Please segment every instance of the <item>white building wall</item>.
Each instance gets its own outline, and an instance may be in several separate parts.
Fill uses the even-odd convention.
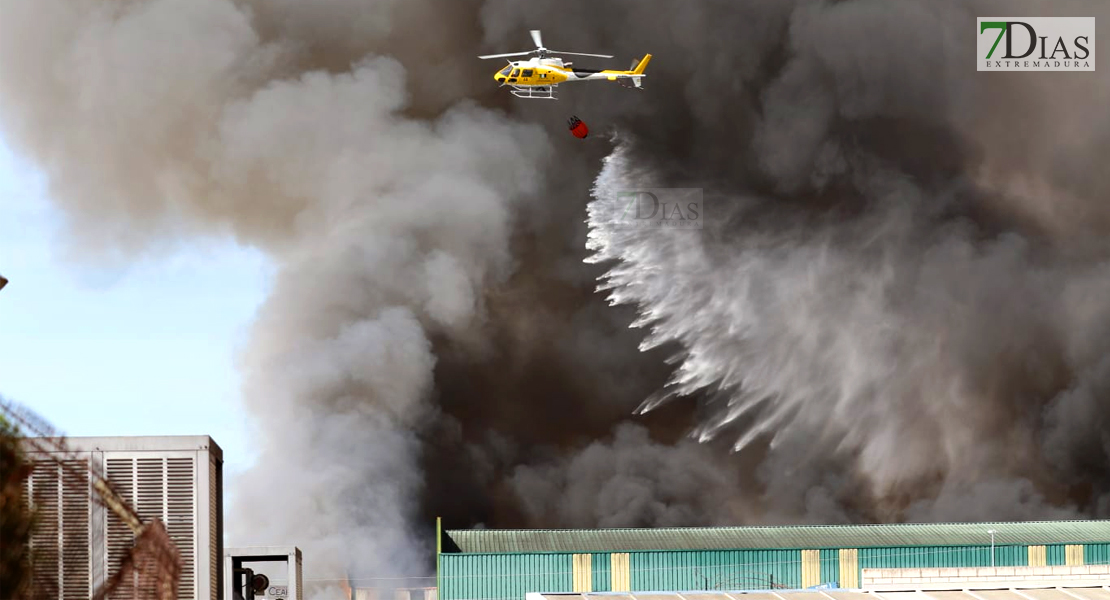
[[[976,588],[984,586],[1004,588],[1013,587],[1027,587],[1033,584],[1064,587],[1071,586],[1080,587],[1094,583],[1102,585],[1110,584],[1110,565],[1087,565],[1079,566],[988,567],[960,568],[884,569],[862,569],[861,586],[864,590],[885,591],[911,589],[952,589],[954,584],[967,584]]]

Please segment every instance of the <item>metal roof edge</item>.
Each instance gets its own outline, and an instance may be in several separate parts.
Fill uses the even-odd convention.
[[[585,532],[612,533],[649,532],[657,534],[675,532],[699,532],[741,530],[821,529],[878,528],[884,528],[952,526],[965,526],[972,527],[1018,525],[1026,526],[1034,525],[1058,526],[1064,524],[1110,524],[1110,519],[1073,519],[1056,521],[1048,520],[1029,521],[941,522],[932,523],[924,522],[839,524],[797,524],[775,525],[748,525],[642,528],[546,529],[542,528],[538,529],[513,528],[505,529],[454,529],[444,530],[446,534],[461,533],[481,534],[485,532],[496,533],[572,533],[579,534]]]
[[[762,551],[779,551],[786,552],[808,550],[825,551],[842,550],[844,546],[775,546],[745,547],[725,547],[688,548],[676,548],[670,547],[629,549],[625,548],[601,549],[579,548],[560,550],[529,550],[495,551],[496,550],[441,552],[443,556],[461,555],[474,556],[551,555],[568,555],[586,553],[603,554],[607,553],[636,554],[664,552],[669,553],[691,553],[711,551],[723,552]],[[896,545],[883,544],[873,546],[857,544],[856,549],[892,548],[905,548],[910,549],[924,547],[916,544]],[[989,542],[976,544],[970,543],[947,543],[942,546],[949,548],[978,548],[989,546]],[[1024,547],[1029,546],[1029,543],[995,543],[996,549]],[[1086,545],[1094,542],[1058,541],[1048,545]]]
[[[192,435],[176,435],[110,436],[82,436],[46,437],[30,436],[21,438],[23,444],[30,444],[29,440],[63,441],[65,451],[76,453],[85,452],[191,451],[209,451],[222,461],[222,449],[211,436],[206,434]],[[53,450],[42,452],[32,448],[29,454],[55,454]]]
[[[945,523],[917,523],[756,526],[570,529],[449,529],[444,532],[454,548],[449,554],[546,554],[624,552],[659,552],[771,550],[780,551],[803,550],[833,550],[845,548],[913,548],[926,546],[979,547],[984,543],[969,541],[973,535],[992,528],[1002,529],[1007,534],[995,545],[999,547],[1017,547],[1032,544],[1055,545],[1110,543],[1110,520],[1076,519],[1056,521],[1008,521]]]

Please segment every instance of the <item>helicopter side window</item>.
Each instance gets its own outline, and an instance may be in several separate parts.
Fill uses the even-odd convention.
[[[511,77],[517,77],[519,73],[520,70],[518,69],[513,69],[512,74],[511,72]]]
[[[528,70],[524,70],[521,76],[525,78],[529,78],[533,76],[534,72],[534,71],[530,69]]]

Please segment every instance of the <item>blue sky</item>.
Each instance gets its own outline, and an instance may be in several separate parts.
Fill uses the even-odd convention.
[[[223,449],[228,475],[252,463],[246,416],[239,400],[239,377],[235,367],[236,354],[246,341],[247,329],[268,288],[270,271],[261,254],[231,245],[187,249],[165,259],[141,260],[123,274],[96,274],[61,261],[60,215],[49,200],[43,178],[34,167],[15,155],[0,135],[0,273],[12,281],[0,294],[0,393],[33,409],[63,432],[72,436],[115,435],[211,435]]]

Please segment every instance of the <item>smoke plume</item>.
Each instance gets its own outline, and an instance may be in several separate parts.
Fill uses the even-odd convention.
[[[244,400],[257,419],[260,462],[240,481],[228,522],[234,544],[298,544],[313,580],[407,576],[427,570],[432,516],[442,515],[450,527],[572,527],[1053,517],[1106,514],[1110,499],[1105,406],[1110,212],[1101,202],[1109,185],[1098,162],[1110,143],[1110,122],[1100,108],[1110,81],[1096,73],[979,73],[974,70],[974,17],[995,14],[1045,16],[1047,5],[1021,2],[876,0],[720,2],[437,0],[9,0],[0,7],[0,123],[7,139],[48,174],[52,198],[65,213],[73,259],[117,262],[220,235],[266,251],[279,272],[241,359]],[[559,103],[514,101],[490,79],[499,65],[474,55],[529,49],[531,27],[543,28],[547,47],[631,58],[654,53],[643,92],[599,82],[564,86]],[[695,231],[626,230],[613,225],[617,191],[645,187],[703,188],[705,229]],[[1107,16],[1100,2],[1053,2],[1050,15]],[[582,142],[561,131],[570,113],[582,117],[596,134]]]
[[[1096,429],[1101,419],[1096,390],[1105,385],[1103,332],[1110,304],[1102,299],[1109,270],[1101,189],[1089,174],[1108,125],[1095,106],[1107,87],[1105,77],[1050,73],[985,76],[971,69],[975,38],[960,33],[961,24],[987,14],[1040,14],[1032,6],[899,2],[801,3],[761,26],[777,33],[774,45],[744,34],[731,52],[763,65],[740,79],[728,113],[674,105],[669,116],[690,126],[682,131],[652,133],[648,120],[630,119],[631,139],[606,160],[590,210],[592,261],[611,264],[603,285],[613,303],[637,305],[649,333],[643,347],[676,342],[682,347],[669,385],[642,405],[643,412],[682,396],[702,396],[715,409],[694,431],[703,440],[729,435],[738,451],[761,443],[771,449],[762,474],[770,492],[793,478],[767,468],[772,465],[801,472],[802,487],[776,496],[808,512],[804,497],[844,485],[820,480],[829,457],[853,474],[848,485],[871,496],[869,512],[883,518],[1054,517],[1098,512],[1107,491],[1105,470],[1080,472],[1077,463],[1103,462],[1108,446],[1087,436],[1075,416]],[[615,192],[642,187],[706,187],[706,231],[624,230],[615,214],[626,208]],[[1096,5],[1053,6],[1053,14],[1102,14]],[[694,79],[698,97],[711,94],[712,78]],[[901,23],[914,23],[905,36],[889,37]]]

